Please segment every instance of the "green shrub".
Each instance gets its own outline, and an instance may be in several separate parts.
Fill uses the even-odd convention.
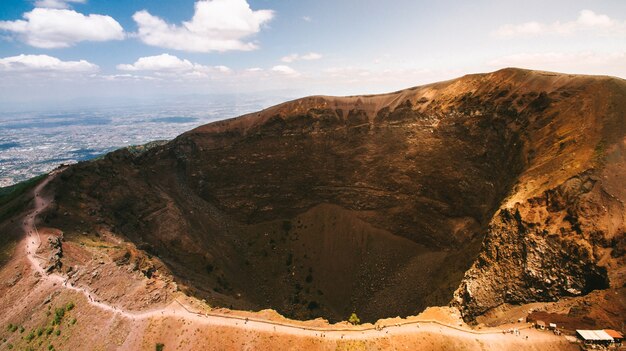
[[[164,349],[164,344],[160,343],[157,343],[156,346],[156,351],[163,351]]]
[[[53,333],[54,329],[52,326],[48,326],[50,327],[47,327],[45,331],[46,335],[51,335]]]
[[[77,320],[76,318],[72,318],[71,323],[72,325],[76,324]]]
[[[13,349],[13,345],[9,343],[7,346],[7,347],[9,350]]]
[[[22,333],[25,331],[25,328],[22,326],[19,327],[19,332]]]
[[[35,338],[35,333],[36,332],[32,331],[24,338],[29,342]]]
[[[353,312],[350,317],[349,316],[348,322],[354,325],[360,324],[360,320],[356,313]]]
[[[75,306],[76,305],[72,302],[69,302],[66,306],[66,311],[71,311]]]
[[[53,325],[59,325],[65,313],[65,309],[63,308],[56,308],[55,311],[53,319]]]
[[[49,345],[48,346],[48,350],[53,350],[54,348],[55,347],[51,344]]]
[[[61,330],[59,329],[58,328],[55,332],[55,335],[58,336],[61,334]]]
[[[16,325],[12,325],[10,329],[10,332],[15,332],[18,328],[18,326]]]
[[[43,328],[39,327],[41,328],[37,328],[36,332],[37,336],[41,336],[42,335],[44,331]]]
[[[12,328],[14,326],[10,323],[9,325],[8,323],[7,329],[9,332]]]

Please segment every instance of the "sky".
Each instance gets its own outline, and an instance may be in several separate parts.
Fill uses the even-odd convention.
[[[433,1],[407,0],[199,0],[1,0],[0,5],[0,104],[13,107],[62,102],[67,105],[134,98],[215,94],[281,94],[295,97],[312,94],[339,95],[382,93],[479,72],[488,72],[509,66],[572,73],[609,75],[626,78],[626,1],[620,0]]]

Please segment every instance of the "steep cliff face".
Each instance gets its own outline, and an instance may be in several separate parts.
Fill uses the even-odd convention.
[[[561,297],[585,295],[596,289],[621,288],[624,284],[624,249],[626,245],[625,207],[626,153],[626,119],[625,115],[626,93],[623,82],[604,81],[605,85],[593,84],[581,87],[587,89],[571,107],[567,117],[559,120],[557,113],[562,106],[557,105],[545,111],[553,117],[542,129],[548,128],[561,139],[535,161],[530,163],[521,175],[517,185],[490,222],[480,255],[465,275],[452,303],[460,308],[466,319],[471,320],[490,309],[505,303],[514,304],[541,301],[556,301]],[[533,135],[529,135],[529,146],[533,141]]]
[[[610,287],[609,273],[606,266],[609,257],[622,258],[624,243],[624,204],[605,192],[596,177],[585,174],[567,180],[563,185],[517,205],[512,208],[503,208],[493,218],[478,259],[466,274],[460,287],[455,294],[455,302],[469,319],[503,303],[525,303],[539,301],[555,301],[564,296],[580,296],[597,289],[605,289]],[[619,287],[620,277],[614,276],[613,285]]]
[[[57,205],[48,215],[49,224],[65,230],[67,240],[100,227],[119,235],[161,259],[174,274],[183,289],[216,305],[246,309],[274,308],[290,317],[343,319],[356,309],[365,322],[392,315],[415,314],[427,306],[446,304],[453,298],[468,319],[502,303],[555,299],[561,296],[582,294],[611,285],[623,253],[615,247],[623,242],[624,116],[624,82],[612,78],[573,76],[509,69],[380,95],[337,98],[318,96],[293,101],[256,113],[199,127],[168,143],[136,155],[122,149],[97,161],[79,164],[65,171],[53,186],[57,189]],[[601,216],[607,224],[597,224]]]

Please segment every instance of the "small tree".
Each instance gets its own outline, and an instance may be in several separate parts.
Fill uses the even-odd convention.
[[[163,351],[164,349],[164,344],[160,343],[157,343],[156,346],[156,351]]]
[[[354,325],[356,325],[360,324],[360,320],[356,313],[354,311],[349,318],[348,321],[348,322]]]

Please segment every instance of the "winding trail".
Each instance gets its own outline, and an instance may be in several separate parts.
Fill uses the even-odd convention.
[[[34,209],[23,219],[22,224],[26,237],[25,251],[33,269],[41,275],[41,280],[53,283],[57,283],[64,289],[74,291],[84,295],[88,303],[99,309],[111,312],[131,320],[142,320],[152,318],[174,317],[192,320],[201,324],[235,328],[270,333],[279,333],[302,337],[322,337],[326,339],[342,340],[356,340],[386,338],[395,335],[402,335],[420,333],[436,333],[448,336],[474,339],[478,337],[487,342],[504,338],[515,338],[514,334],[505,334],[503,329],[494,329],[482,331],[451,325],[434,320],[414,320],[390,324],[340,327],[330,325],[326,327],[317,327],[301,325],[287,321],[280,321],[210,312],[206,313],[195,312],[176,299],[171,303],[164,307],[141,312],[125,310],[100,301],[88,288],[75,286],[64,277],[56,273],[47,273],[40,263],[45,259],[36,254],[42,243],[36,224],[37,215],[46,209],[53,199],[44,197],[42,191],[50,181],[64,170],[60,169],[52,172],[49,176],[36,186],[32,192],[34,200]],[[544,332],[544,342],[554,341],[553,336]],[[539,341],[537,334],[541,337],[542,333],[533,333],[533,341]],[[520,330],[530,328],[526,325],[516,329]]]

